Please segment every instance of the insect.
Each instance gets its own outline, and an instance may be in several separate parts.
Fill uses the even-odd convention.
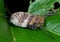
[[[47,12],[44,16],[35,15],[29,14],[31,13],[21,12],[16,12],[11,15],[10,22],[17,26],[24,27],[28,27],[30,29],[37,29],[37,27],[38,27],[42,28],[44,24],[44,22],[47,16],[55,15],[53,14],[57,11],[55,10],[59,8],[59,3],[57,2],[55,3],[54,4],[54,8],[53,8],[48,11]],[[57,3],[58,7],[56,9],[56,5]]]
[[[17,12],[13,14],[12,15],[10,21],[12,23],[17,26],[23,27],[27,27],[31,29],[35,29],[35,28],[43,25],[44,21],[44,17],[40,16],[33,15],[29,13],[23,12]]]
[[[45,17],[43,16],[35,15],[29,14],[31,13],[21,12],[17,12],[13,14],[12,13],[10,20],[11,23],[17,26],[23,27],[27,27],[31,29],[37,29],[35,28],[40,27],[41,28],[44,24]],[[55,13],[54,12],[50,13],[48,13],[49,16],[53,14],[52,13]],[[50,10],[49,12],[51,12]]]
[[[10,21],[9,22],[15,25],[15,26],[24,27],[25,28],[25,27],[28,27],[29,29],[37,29],[37,27],[39,27],[42,28],[44,24],[44,22],[47,16],[51,16],[51,15],[54,15],[55,12],[56,12],[56,9],[58,9],[60,7],[60,4],[58,2],[54,3],[54,8],[51,9],[49,11],[47,11],[47,13],[44,16],[40,16],[40,15],[33,15],[29,13],[26,13],[26,12],[15,12],[15,13],[13,13],[10,18]],[[56,8],[57,5],[59,6]],[[58,4],[56,5],[56,4]],[[8,11],[8,10],[7,11]],[[7,18],[8,18],[8,17]]]

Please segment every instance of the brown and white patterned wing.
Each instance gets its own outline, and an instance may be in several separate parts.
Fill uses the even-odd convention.
[[[12,15],[10,21],[15,25],[17,26],[26,27],[29,21],[31,15],[26,13],[27,12],[17,12],[13,14]]]

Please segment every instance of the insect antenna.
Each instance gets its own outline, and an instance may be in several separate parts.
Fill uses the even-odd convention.
[[[6,11],[11,15],[12,14],[9,10],[7,6],[5,4]]]

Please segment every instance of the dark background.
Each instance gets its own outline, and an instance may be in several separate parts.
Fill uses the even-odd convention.
[[[27,12],[28,11],[29,3],[30,0],[4,0],[5,8],[7,7],[10,12],[12,13],[20,11]],[[8,17],[12,15],[6,10],[6,16],[8,16]],[[33,2],[34,0],[31,1]]]
[[[31,0],[4,0],[5,7],[6,5],[7,7],[9,10],[9,11],[13,13],[18,11],[22,11],[26,12],[28,8],[29,4],[29,1]]]
[[[7,7],[9,10],[9,11],[13,13],[18,11],[22,11],[26,12],[27,11],[29,6],[29,1],[31,0],[4,0],[5,7],[6,5]],[[33,2],[35,0],[31,1]]]

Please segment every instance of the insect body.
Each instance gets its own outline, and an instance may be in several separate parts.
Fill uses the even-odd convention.
[[[38,27],[42,27],[44,22],[44,17],[42,16],[34,15],[24,12],[17,12],[13,14],[12,15],[10,19],[10,22],[17,26],[23,27],[27,27],[32,29],[36,29]]]
[[[15,25],[21,27],[25,27],[23,28],[27,27],[31,29],[36,29],[37,27],[41,27],[39,28],[43,27],[44,23],[46,17],[49,16],[54,15],[54,14],[57,10],[56,9],[60,8],[60,6],[59,2],[55,2],[54,4],[54,8],[53,8],[48,11],[47,10],[47,14],[46,12],[44,16],[38,15],[33,15],[29,13],[23,12],[16,12],[12,14],[10,18],[10,22]],[[6,6],[7,11],[10,13],[11,13],[8,9]],[[6,15],[5,19],[7,17],[8,18]],[[57,8],[55,7],[58,6]],[[1,13],[0,15],[2,16]],[[4,17],[4,16],[3,15],[3,17]]]
[[[39,28],[43,27],[44,23],[46,17],[49,16],[54,15],[55,12],[52,8],[52,11],[48,11],[44,16],[35,15],[29,14],[31,13],[21,12],[17,12],[11,15],[10,22],[17,26],[22,27],[27,27],[31,29],[36,29],[37,27],[41,27]]]

